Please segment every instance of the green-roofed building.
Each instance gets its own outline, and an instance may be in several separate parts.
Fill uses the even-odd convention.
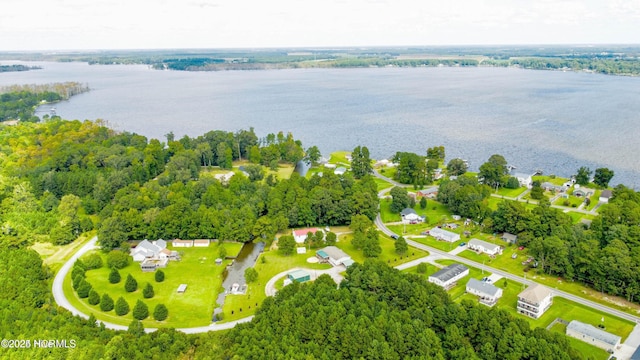
[[[287,276],[289,280],[301,283],[303,282],[310,281],[311,277],[311,276],[307,271],[303,270],[296,270],[291,272],[287,275]]]

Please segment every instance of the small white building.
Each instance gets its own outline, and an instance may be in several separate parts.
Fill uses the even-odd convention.
[[[576,320],[572,320],[567,326],[565,335],[573,337],[587,343],[603,349],[609,352],[613,352],[620,345],[621,337],[597,328],[591,325],[580,322]]]
[[[344,175],[346,173],[347,169],[344,167],[339,167],[334,170],[334,174],[339,175]]]
[[[210,244],[210,240],[206,239],[199,239],[193,241],[193,246],[196,247],[208,247]]]
[[[175,247],[193,247],[193,240],[188,240],[174,239],[172,242],[172,246]]]
[[[454,286],[457,281],[469,274],[469,269],[461,264],[452,264],[432,274],[428,277],[428,281],[444,288],[448,289]]]
[[[537,319],[552,305],[552,292],[547,288],[539,284],[533,284],[523,291],[518,296],[517,309],[518,313]]]
[[[495,305],[500,297],[502,296],[503,290],[487,282],[472,278],[467,282],[466,287],[466,292],[478,296],[480,303],[490,306]]]
[[[439,240],[450,242],[455,242],[459,240],[460,240],[460,235],[456,233],[445,230],[441,228],[436,227],[429,230],[429,235],[430,235]]]
[[[489,255],[496,255],[502,253],[502,248],[498,245],[474,238],[467,243],[468,248],[480,252],[485,253]]]

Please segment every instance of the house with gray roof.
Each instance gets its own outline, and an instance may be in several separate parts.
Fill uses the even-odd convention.
[[[327,247],[320,249],[316,251],[316,256],[321,263],[329,263],[333,266],[343,265],[347,267],[353,264],[353,261],[350,256],[336,246],[327,246]]]
[[[599,202],[604,203],[608,203],[610,198],[612,197],[612,191],[607,189],[602,191],[599,197]]]
[[[474,238],[467,243],[468,248],[474,250],[478,252],[485,253],[492,256],[498,254],[502,253],[502,247],[498,245]]]
[[[556,185],[550,182],[544,182],[540,185],[543,190],[555,192],[562,192],[566,191],[567,188],[563,185]]]
[[[484,304],[488,306],[492,306],[496,304],[499,298],[502,296],[503,290],[487,282],[483,281],[474,278],[470,278],[466,285],[466,292],[474,295],[478,296],[480,303]]]
[[[414,209],[410,208],[406,208],[402,210],[400,214],[402,219],[402,222],[406,224],[415,224],[424,221],[424,217],[419,216]]]
[[[452,243],[456,241],[460,240],[460,235],[456,233],[445,230],[441,228],[435,227],[429,230],[429,235],[433,236],[434,237],[438,240],[446,241]]]
[[[469,274],[469,269],[465,266],[461,264],[452,264],[432,274],[428,277],[428,281],[444,288],[448,289],[455,285],[458,280]]]
[[[510,244],[515,244],[517,241],[517,235],[506,232],[504,232],[501,237],[501,239]]]
[[[580,340],[603,349],[612,353],[620,345],[621,337],[597,328],[591,325],[580,322],[576,320],[572,320],[567,326],[566,331],[566,335]]]

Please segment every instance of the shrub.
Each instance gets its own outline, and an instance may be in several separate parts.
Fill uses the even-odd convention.
[[[92,253],[87,255],[83,257],[83,262],[86,267],[87,270],[95,269],[99,269],[103,266],[103,262],[102,258],[99,254],[95,253]]]
[[[90,305],[96,305],[100,303],[100,296],[97,291],[96,291],[93,289],[91,289],[88,296],[88,301]]]
[[[258,272],[252,267],[248,267],[250,268],[245,269],[244,276],[247,283],[251,283],[255,282],[258,278]]]
[[[143,302],[141,300],[137,300],[136,304],[133,309],[133,313],[132,314],[134,318],[138,320],[142,320],[146,319],[149,315],[149,313],[147,305]]]
[[[116,268],[112,268],[110,273],[109,276],[109,282],[112,284],[116,284],[120,282],[121,280],[121,276],[119,272]]]
[[[104,294],[101,299],[100,302],[100,309],[105,312],[107,312],[113,310],[114,306],[114,304],[113,300],[108,294]]]
[[[129,265],[131,258],[128,254],[118,250],[112,250],[107,256],[107,264],[109,268],[121,269]]]
[[[136,291],[138,286],[137,281],[130,275],[132,274],[128,274],[127,277],[125,284],[125,290],[128,292],[132,292]]]
[[[85,273],[85,269],[81,267],[73,267],[71,274],[71,278],[74,279],[79,275],[83,278],[87,277],[86,276]]]
[[[421,274],[422,274],[426,273],[427,269],[427,264],[422,262],[423,263],[418,264],[417,267],[417,272]]]
[[[154,290],[151,284],[149,283],[148,282],[143,290],[143,297],[146,299],[152,298],[154,295]]]
[[[124,298],[123,297],[119,297],[115,305],[115,312],[118,316],[122,316],[127,314],[128,313],[130,309],[128,304]]]
[[[158,282],[163,282],[165,278],[165,275],[163,271],[161,270],[157,270],[155,273],[155,281]]]
[[[89,296],[89,292],[93,289],[92,288],[91,284],[86,281],[86,279],[83,279],[79,285],[77,289],[77,293],[79,298],[86,298]]]
[[[153,316],[155,320],[160,321],[164,321],[168,316],[168,311],[167,307],[163,304],[158,304],[154,309]]]
[[[72,285],[73,289],[77,291],[82,282],[85,278],[84,274],[79,274],[75,276],[72,281]]]

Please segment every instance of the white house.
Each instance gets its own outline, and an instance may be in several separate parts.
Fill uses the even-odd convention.
[[[604,203],[608,203],[610,198],[612,197],[612,191],[610,190],[603,190],[600,195],[599,198],[599,202]]]
[[[429,234],[439,240],[441,240],[449,242],[454,242],[460,240],[460,236],[459,234],[448,231],[441,228],[436,227],[429,230]]]
[[[519,184],[524,187],[531,188],[532,184],[532,175],[527,174],[523,173],[516,173],[512,176],[514,177],[518,180]]]
[[[459,264],[452,264],[432,274],[428,277],[428,281],[444,288],[448,289],[454,285],[458,280],[469,274],[469,269],[463,265]]]
[[[466,285],[466,292],[478,296],[481,303],[486,305],[491,306],[495,305],[499,298],[502,296],[503,290],[487,282],[481,281],[474,278],[470,278]]]
[[[498,245],[494,244],[481,240],[473,238],[467,244],[468,248],[473,250],[491,255],[502,254],[502,248]]]
[[[298,243],[304,243],[307,237],[307,234],[310,232],[314,234],[318,231],[321,230],[317,228],[303,228],[305,229],[294,230],[293,233],[294,238],[297,244]]]
[[[159,240],[152,242],[145,239],[139,243],[136,247],[130,250],[130,254],[136,262],[141,262],[147,259],[159,259],[162,250],[166,249],[166,242],[163,240]]]
[[[552,292],[547,288],[539,284],[535,284],[530,286],[518,295],[517,309],[518,313],[537,319],[552,305]]]
[[[588,197],[592,196],[595,192],[595,190],[588,188],[578,186],[580,185],[575,185],[572,195],[579,197]]]
[[[350,256],[340,249],[334,246],[328,246],[316,251],[316,257],[322,262],[329,263],[333,266],[345,265],[347,267],[354,263]]]
[[[573,319],[567,326],[565,335],[570,336],[590,344],[601,348],[609,352],[613,352],[620,345],[621,337],[607,332],[588,324],[583,323]]]
[[[216,174],[215,173],[214,178],[218,180],[222,183],[226,183],[236,174],[232,171],[230,171],[226,173]]]
[[[325,168],[334,169],[336,168],[336,164],[326,163],[324,165]]]
[[[401,211],[400,216],[401,214],[402,222],[405,224],[416,224],[424,221],[424,217],[419,216],[415,211],[414,209],[410,208],[406,208]]]

